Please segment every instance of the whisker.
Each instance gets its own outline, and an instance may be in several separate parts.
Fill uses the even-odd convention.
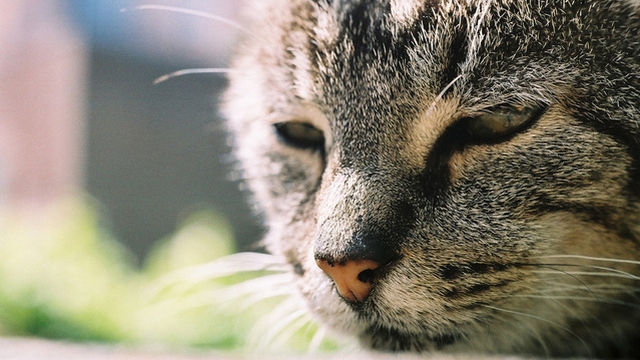
[[[540,256],[537,258],[569,258],[587,260],[598,261],[629,264],[640,265],[640,261],[628,260],[622,259],[606,258],[594,257],[579,255],[548,255],[544,256]]]
[[[615,271],[612,269],[606,269],[614,273],[595,272],[581,271],[568,271],[564,273],[568,275],[579,276],[586,276],[603,277],[622,278],[636,280],[640,280],[638,276],[621,271]],[[543,274],[546,273],[555,273],[550,271],[539,271],[535,270],[531,272]]]
[[[319,327],[316,331],[311,340],[309,343],[307,353],[311,354],[313,353],[317,353],[323,341],[325,340],[327,331],[325,327]]]
[[[275,256],[271,255],[252,252],[244,252],[230,255],[217,259],[209,263],[187,267],[170,273],[159,278],[152,284],[147,292],[151,296],[156,295],[169,288],[176,287],[184,291],[202,282],[239,274],[264,271],[277,272],[285,272],[287,267],[282,260]]]
[[[237,300],[241,300],[243,304],[251,305],[266,299],[273,298],[280,296],[291,295],[294,290],[289,286],[290,282],[290,278],[286,277],[283,282],[270,282],[264,283],[266,277],[271,277],[277,275],[272,275],[249,280],[238,284],[225,287],[219,290],[214,290],[210,293],[222,302],[226,302],[230,304]]]
[[[596,298],[590,297],[568,296],[558,296],[536,295],[509,295],[504,298],[524,298],[539,299],[562,300],[570,300],[583,301],[605,303],[610,304],[621,305],[636,308],[640,308],[639,304],[630,303],[609,298]]]
[[[617,274],[621,277],[636,280],[640,280],[640,276],[628,272],[613,268],[594,265],[580,264],[570,264],[555,263],[551,264],[528,264],[528,265],[544,267],[549,266],[574,267],[579,267],[589,269],[603,270],[604,271]],[[638,261],[614,259],[592,257],[577,255],[550,255],[545,257],[573,258],[580,259],[598,261],[603,261],[636,265],[640,265]],[[599,276],[606,275],[607,274],[597,273],[588,273],[588,275],[603,274]],[[579,274],[579,272],[570,272],[573,274]]]
[[[210,307],[215,301],[215,297],[212,301],[211,297],[200,294],[193,294],[174,298],[164,299],[161,301],[150,304],[144,308],[142,313],[157,314],[163,314],[163,316],[170,316],[186,312],[190,310],[206,307]]]
[[[591,269],[601,270],[621,275],[623,275],[623,277],[627,277],[634,280],[640,280],[640,277],[636,275],[632,274],[628,272],[612,268],[603,267],[599,266],[583,266],[583,267]]]
[[[531,314],[521,312],[517,311],[504,309],[484,304],[479,304],[486,308],[491,309],[495,311],[503,312],[515,315],[526,317],[540,321],[549,324],[565,331],[573,336],[582,343],[590,357],[591,350],[584,340],[578,335],[574,332],[568,328],[560,324],[538,316]]]
[[[263,300],[289,295],[294,291],[290,288],[282,285],[289,285],[290,281],[289,277],[285,277],[280,281],[273,281],[275,277],[281,276],[282,274],[264,276],[228,286],[222,285],[218,285],[212,290],[203,291],[192,294],[185,294],[175,297],[162,299],[154,303],[151,307],[160,309],[165,308],[173,309],[179,312],[195,308],[217,304],[222,307],[229,306],[248,308],[257,303]]]
[[[548,349],[544,340],[540,335],[540,333],[533,328],[530,324],[525,323],[523,324],[519,324],[519,328],[522,329],[525,325],[527,332],[531,333],[533,338],[538,342],[543,349],[544,353],[548,355]],[[478,318],[479,321],[486,326],[487,331],[493,330],[497,332],[499,336],[503,338],[508,343],[510,339],[502,329],[505,326],[499,326],[493,325],[489,320]],[[507,323],[512,324],[514,320],[510,319],[506,319]]]
[[[254,38],[255,39],[260,40],[260,38],[253,33],[248,29],[237,22],[224,17],[201,11],[196,10],[164,5],[156,5],[151,4],[147,5],[140,5],[130,8],[135,11],[146,10],[158,10],[192,15],[217,21],[223,23],[244,33]],[[123,8],[119,11],[124,12],[129,11],[129,8]]]
[[[545,265],[539,264],[537,265],[544,268],[548,268],[554,271],[553,273],[561,273],[566,275],[572,278],[582,285],[581,286],[588,291],[597,299],[598,297],[590,288],[586,283],[573,274],[567,271],[556,269],[548,265]],[[531,271],[534,273],[543,273],[537,270],[536,270]]]
[[[276,348],[283,347],[287,341],[289,341],[292,339],[294,334],[310,324],[311,320],[307,315],[307,310],[301,309],[294,313],[290,314],[291,319],[287,322],[282,321],[284,322],[280,329],[276,329],[273,337],[274,341],[270,346]]]
[[[507,297],[518,298],[529,298],[542,299],[555,304],[564,310],[564,311],[580,321],[584,327],[588,330],[591,335],[593,335],[593,333],[583,317],[579,315],[574,307],[579,307],[583,312],[587,316],[591,318],[597,323],[601,323],[600,319],[592,314],[583,303],[573,303],[571,307],[567,302],[562,302],[569,296],[550,296],[543,291],[533,287],[528,288],[533,293],[530,293],[507,295]],[[583,297],[589,299],[593,302],[600,302],[600,298],[596,294],[589,286],[583,285],[577,285],[573,291],[577,290],[581,292],[588,291],[593,297]],[[534,293],[541,294],[539,295],[534,295]],[[564,293],[568,293],[565,290]]]
[[[298,302],[294,299],[289,299],[284,301],[262,318],[253,328],[249,337],[250,339],[254,339],[255,347],[259,350],[265,349],[269,347],[268,344],[274,341],[278,334],[287,326],[291,324],[296,320],[306,315],[306,310],[300,307]]]
[[[439,101],[443,98],[445,93],[461,78],[462,78],[462,75],[458,75],[458,76],[445,86],[442,91],[438,94],[430,106],[427,110],[425,114],[425,116],[429,116]]]
[[[153,84],[156,85],[163,82],[175,77],[193,74],[213,74],[230,73],[235,70],[228,68],[193,68],[191,69],[184,69],[172,72],[173,73],[166,74],[159,77],[153,81]]]
[[[478,316],[474,316],[473,320],[475,321],[474,328],[479,329],[480,333],[489,334],[493,331],[506,342],[508,342],[508,338],[505,334],[500,327],[493,324],[488,320]],[[470,341],[474,339],[467,334],[463,334],[463,338],[470,344],[473,353],[483,353],[483,348],[479,348],[479,345],[472,341]],[[480,346],[484,345],[484,343],[481,343]],[[493,337],[493,333],[491,336]]]
[[[640,291],[640,287],[633,286],[620,284],[610,284],[607,283],[603,284],[590,284],[588,288],[599,293],[619,293],[622,291]],[[537,291],[544,294],[547,293],[563,292],[570,291],[574,291],[579,290],[584,291],[586,290],[583,285],[572,285],[561,282],[555,282],[545,281],[545,283],[551,285],[555,286],[551,288],[541,289]]]

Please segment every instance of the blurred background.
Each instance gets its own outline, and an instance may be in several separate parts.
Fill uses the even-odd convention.
[[[229,219],[240,248],[246,248],[259,237],[260,230],[235,182],[229,180],[233,166],[217,107],[219,95],[225,86],[224,75],[187,75],[153,85],[154,79],[180,69],[208,67],[225,67],[237,37],[235,29],[221,22],[192,15],[160,10],[136,10],[136,6],[146,4],[163,5],[205,12],[233,20],[237,18],[241,2],[232,0],[3,0],[0,6],[0,203],[32,212],[71,194],[86,192],[101,204],[101,216],[116,237],[141,260],[155,242],[175,231],[180,219],[197,209],[208,208],[217,210]]]
[[[294,301],[277,305],[281,290],[251,297],[268,283],[291,284],[286,276],[244,283],[266,273],[247,260],[247,271],[229,275],[233,262],[204,268],[211,261],[242,250],[253,250],[262,231],[231,174],[234,166],[218,110],[219,97],[226,85],[224,76],[211,74],[181,76],[153,85],[156,78],[177,70],[206,67],[225,67],[239,34],[225,23],[190,14],[155,9],[137,10],[136,6],[149,4],[184,8],[236,20],[242,3],[234,0],[4,0],[0,1],[0,336],[33,336],[76,341],[98,341],[228,349],[246,348],[248,334],[260,316],[274,314],[254,336],[264,345],[292,343],[299,348],[328,346]],[[214,292],[238,283],[226,292]],[[271,342],[282,331],[281,340]]]

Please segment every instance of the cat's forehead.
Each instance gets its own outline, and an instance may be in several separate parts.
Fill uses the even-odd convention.
[[[354,79],[353,74],[359,74],[365,78],[369,77],[381,83],[387,80],[394,82],[401,76],[420,77],[421,86],[431,83],[434,92],[455,78],[447,74],[439,82],[434,79],[444,73],[455,73],[468,56],[473,56],[474,52],[470,45],[481,42],[482,32],[477,30],[485,20],[487,12],[493,1],[489,0],[388,0],[379,1],[359,0],[315,0],[313,9],[305,17],[307,42],[298,42],[300,36],[286,46],[287,51],[295,54],[296,48],[300,53],[299,59],[306,58],[307,66],[298,66],[297,70],[315,68],[313,75],[323,79]],[[333,88],[338,83],[333,80],[328,83],[319,81]],[[313,81],[297,81],[297,83],[313,83]],[[302,79],[309,73],[300,73]]]
[[[421,87],[428,85],[432,97],[458,76],[463,75],[463,81],[456,82],[456,87],[490,72],[494,75],[509,75],[509,81],[503,83],[503,93],[516,92],[530,86],[523,83],[516,74],[529,71],[528,65],[543,66],[536,62],[547,51],[580,52],[580,45],[576,45],[573,33],[581,31],[581,18],[590,12],[592,7],[581,2],[564,1],[552,2],[533,2],[517,0],[331,0],[298,0],[306,12],[294,21],[294,26],[288,26],[296,36],[289,36],[284,48],[296,60],[293,78],[295,84],[313,84],[318,92],[323,84],[333,88],[342,79],[358,80],[368,75],[375,76],[377,81],[396,81],[399,75],[418,81]],[[547,56],[543,67],[551,70],[562,68],[555,59]],[[536,10],[546,21],[536,21],[531,15]],[[600,4],[598,11],[604,11],[609,5]],[[504,61],[508,57],[517,59],[519,63]],[[541,88],[549,88],[553,84],[541,84]],[[579,39],[588,41],[590,33]],[[317,77],[303,81],[305,77]]]
[[[519,102],[548,103],[550,91],[558,88],[553,79],[563,79],[553,74],[566,70],[560,66],[541,66],[535,55],[538,47],[533,39],[540,36],[529,29],[526,16],[513,16],[509,23],[499,22],[495,14],[500,10],[502,15],[516,14],[530,6],[524,1],[443,0],[321,1],[300,0],[302,12],[295,12],[296,16],[286,32],[282,58],[288,58],[290,66],[280,68],[286,83],[281,87],[290,94],[287,103],[300,100],[317,104],[327,116],[337,144],[360,146],[365,138],[374,153],[374,144],[405,143],[407,134],[419,133],[421,143],[432,143],[436,135],[457,119],[501,103]],[[489,31],[497,32],[511,30],[510,38],[501,42],[485,36]],[[431,107],[440,92],[449,99],[446,106],[440,101],[437,117]],[[496,59],[518,53],[518,65]],[[524,75],[535,66],[539,67],[535,77]],[[529,52],[526,43],[534,43]],[[370,134],[381,134],[378,139]],[[415,124],[425,125],[416,129]],[[495,26],[506,27],[499,30]]]
[[[456,12],[460,13],[487,5],[492,4],[495,0],[383,0],[379,1],[363,0],[307,0],[319,7],[321,13],[335,15],[342,20],[340,26],[347,27],[362,23],[364,19],[374,22],[379,19],[388,25],[409,26],[431,15],[438,13],[452,14]],[[510,1],[503,1],[510,4]]]
[[[295,0],[287,14],[273,2],[273,15],[280,15],[280,19],[269,18],[269,23],[274,25],[274,43],[260,44],[263,54],[273,55],[267,62],[269,66],[270,79],[281,84],[280,89],[289,95],[284,103],[300,100],[318,104],[335,119],[364,118],[376,121],[386,109],[390,118],[401,108],[414,107],[416,111],[424,111],[439,93],[448,88],[447,95],[458,95],[462,117],[502,103],[548,103],[566,90],[567,79],[574,78],[578,67],[598,66],[601,60],[593,57],[590,49],[603,45],[598,39],[631,37],[630,32],[601,31],[601,24],[620,20],[615,11],[628,13],[632,2],[611,0],[594,3],[568,0],[554,2],[514,0]],[[356,114],[355,104],[360,104],[360,113]],[[368,109],[376,109],[375,113],[364,113]],[[615,52],[609,49],[605,53]]]
[[[372,26],[391,26],[395,28],[408,27],[423,17],[426,12],[434,12],[444,8],[450,8],[454,5],[452,0],[388,0],[380,1],[358,0],[314,0],[313,2],[318,6],[319,10],[312,20],[316,20],[323,30],[328,30],[328,27],[333,27],[336,35],[339,29],[359,29]]]

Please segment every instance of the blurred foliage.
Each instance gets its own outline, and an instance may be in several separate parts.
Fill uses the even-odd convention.
[[[266,299],[249,307],[236,304],[222,305],[211,299],[212,290],[265,274],[258,272],[214,278],[177,290],[158,287],[169,275],[231,254],[234,250],[232,232],[225,218],[212,211],[201,211],[185,219],[175,234],[161,241],[141,268],[135,266],[133,257],[119,244],[101,224],[96,204],[85,198],[64,201],[42,214],[27,216],[8,212],[0,213],[0,331],[0,335],[35,336],[56,339],[162,345],[172,347],[201,347],[234,350],[247,348],[247,335],[255,321],[272,311],[282,299]],[[316,330],[312,324],[287,333],[286,349],[306,350]],[[336,345],[325,341],[322,349],[333,349]]]

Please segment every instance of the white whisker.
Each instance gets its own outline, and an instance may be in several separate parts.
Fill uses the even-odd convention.
[[[458,75],[458,76],[445,86],[442,91],[438,94],[424,115],[428,117],[431,113],[437,104],[443,97],[446,92],[461,78],[462,78],[462,75]]]
[[[591,291],[601,293],[619,293],[622,291],[634,292],[635,291],[640,291],[640,287],[638,287],[620,284],[610,284],[606,283],[602,284],[590,284],[589,289],[585,289],[584,285],[572,285],[561,282],[555,282],[545,281],[546,284],[550,285],[554,285],[554,287],[545,289],[538,290],[538,292],[545,294],[550,293],[560,292],[575,291]]]
[[[157,279],[147,291],[148,295],[152,297],[167,289],[172,288],[176,291],[185,291],[197,284],[238,274],[264,271],[277,272],[285,272],[288,268],[281,259],[275,256],[266,254],[247,252],[229,255],[205,264],[188,267],[170,273]]]
[[[284,301],[262,318],[253,328],[249,337],[251,339],[256,339],[252,342],[256,344],[256,348],[260,350],[268,348],[269,343],[273,342],[277,335],[287,326],[299,318],[306,315],[306,309],[300,307],[300,305],[297,299],[289,299]]]
[[[605,258],[593,257],[578,255],[547,255],[545,256],[540,256],[537,258],[561,258],[578,259],[596,261],[619,263],[638,265],[640,265],[640,261],[629,260],[621,259]]]
[[[627,306],[635,308],[640,308],[640,305],[608,298],[601,298],[603,297],[596,298],[590,297],[568,296],[558,296],[536,295],[510,295],[504,297],[513,298],[525,298],[538,299],[561,300],[566,300],[603,303],[620,305]]]
[[[284,346],[286,342],[291,340],[294,334],[299,331],[306,326],[308,326],[311,320],[307,315],[307,310],[301,309],[289,315],[290,319],[283,319],[282,324],[279,329],[275,329],[273,338],[274,340],[270,347],[274,348],[279,348]]]
[[[592,331],[581,315],[576,311],[575,307],[579,307],[586,316],[591,317],[596,323],[601,323],[600,319],[599,319],[591,313],[583,303],[572,303],[571,306],[565,301],[560,300],[568,300],[564,297],[571,297],[562,295],[550,296],[543,291],[536,288],[529,288],[532,293],[524,294],[507,295],[507,297],[518,298],[530,298],[541,299],[552,302],[561,308],[567,313],[572,315],[576,319],[578,319],[589,332],[592,336],[593,335]],[[593,302],[597,302],[600,301],[600,297],[589,287],[583,284],[575,287],[575,290],[582,292],[586,291],[593,296],[589,297],[584,297],[589,299]],[[541,294],[539,295],[534,295],[533,293]],[[562,293],[567,293],[567,290]]]
[[[283,274],[277,275],[269,275],[249,280],[236,284],[228,286],[218,285],[214,289],[205,291],[197,292],[193,294],[181,294],[180,296],[161,300],[150,307],[161,309],[164,308],[175,310],[175,312],[180,312],[199,307],[210,306],[215,303],[222,307],[229,306],[247,308],[259,302],[267,299],[290,295],[293,291],[289,286],[289,276],[286,281],[277,282],[270,280]],[[166,311],[159,311],[163,313]]]
[[[589,347],[583,339],[574,332],[568,328],[560,324],[538,316],[531,314],[521,312],[517,311],[504,309],[488,305],[480,305],[484,307],[496,311],[497,311],[511,314],[530,318],[549,324],[565,331],[573,336],[582,343],[587,351],[587,354],[591,352]]]
[[[622,278],[636,280],[640,280],[638,276],[621,271],[615,271],[614,269],[610,269],[602,268],[610,271],[609,273],[601,272],[576,271],[569,271],[563,272],[568,275],[575,276],[584,276],[603,277]],[[558,270],[552,271],[537,270],[533,270],[532,272],[542,274],[548,274],[557,273]],[[591,267],[594,268],[599,268],[597,267]]]
[[[156,5],[150,4],[148,5],[140,5],[132,7],[132,10],[138,11],[143,10],[158,10],[192,15],[217,21],[225,24],[231,27],[241,31],[250,36],[256,39],[260,40],[260,38],[255,35],[248,29],[237,22],[224,17],[197,10],[189,9],[178,7],[163,5]],[[129,11],[129,8],[123,8],[119,11],[124,12]]]
[[[576,275],[564,270],[556,269],[548,265],[539,265],[537,266],[548,268],[552,270],[554,274],[560,273],[565,275],[573,279],[579,283],[580,283],[582,288],[590,292],[595,298],[599,298],[598,297],[583,280],[577,277]],[[543,272],[534,270],[531,272],[540,274]]]
[[[193,68],[191,69],[184,69],[180,70],[167,74],[161,76],[154,80],[153,84],[156,85],[160,83],[168,80],[172,78],[185,75],[196,74],[211,74],[230,73],[235,70],[228,68]]]
[[[319,327],[316,331],[311,340],[308,346],[308,348],[307,352],[310,353],[317,353],[320,348],[320,347],[326,336],[326,328],[322,327]]]
[[[153,285],[151,303],[138,315],[145,319],[157,313],[170,317],[198,308],[215,307],[224,313],[227,306],[235,312],[248,310],[253,313],[254,305],[261,304],[256,309],[260,315],[247,336],[249,346],[258,351],[266,349],[278,349],[289,345],[289,341],[303,331],[308,333],[299,335],[312,338],[307,351],[316,351],[321,345],[326,336],[325,331],[318,328],[316,323],[308,314],[303,302],[295,296],[295,287],[291,273],[283,271],[289,267],[284,264],[281,258],[272,255],[257,253],[237,253],[206,264],[195,266],[172,273],[160,279]],[[251,278],[237,282],[231,275],[244,275]]]
[[[603,267],[599,266],[584,266],[585,268],[592,269],[601,270],[621,275],[623,275],[623,277],[627,277],[631,279],[638,280],[640,280],[640,277],[636,275],[632,274],[628,272],[612,268]]]
[[[204,307],[210,307],[213,303],[211,298],[202,294],[190,294],[192,295],[181,296],[181,297],[165,299],[161,301],[149,305],[145,307],[144,312],[152,314],[163,314],[163,316],[169,316],[187,312],[187,311]]]
[[[240,299],[243,304],[251,305],[260,301],[281,296],[289,295],[293,293],[293,289],[290,285],[290,278],[286,276],[286,281],[282,282],[272,282],[262,283],[269,280],[264,278],[271,277],[277,275],[270,275],[253,279],[237,284],[225,287],[221,289],[212,291],[211,294],[221,301],[231,304]]]

